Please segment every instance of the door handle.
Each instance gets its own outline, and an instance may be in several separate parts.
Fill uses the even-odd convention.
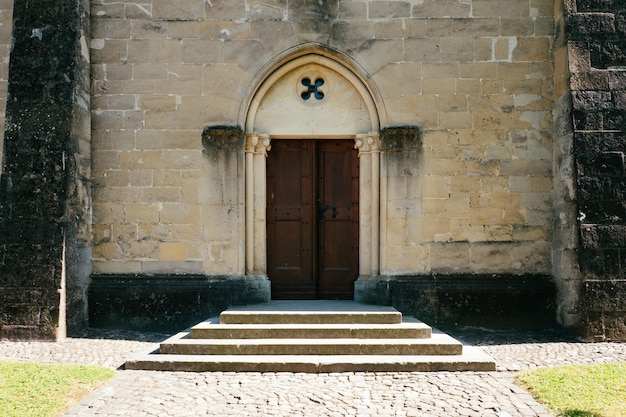
[[[318,209],[318,220],[323,220],[325,216],[325,211],[329,208],[326,206],[319,206]]]
[[[337,216],[337,207],[321,206],[318,209],[318,220],[323,220],[326,218],[325,214],[328,209],[332,210],[331,218],[335,219]]]

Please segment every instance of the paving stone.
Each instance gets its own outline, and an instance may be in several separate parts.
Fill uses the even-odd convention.
[[[196,415],[215,416],[291,416],[496,416],[500,417],[553,416],[545,407],[535,401],[527,391],[514,384],[517,371],[564,364],[626,362],[626,344],[598,343],[582,343],[559,331],[523,332],[488,331],[484,329],[461,329],[454,332],[447,329],[454,337],[481,348],[497,360],[499,372],[437,372],[431,373],[409,372],[387,373],[374,372],[313,374],[291,373],[244,373],[224,372],[204,373],[125,371],[120,368],[128,357],[154,348],[168,335],[156,334],[89,330],[79,337],[67,339],[61,342],[18,342],[0,341],[0,359],[54,363],[97,364],[119,370],[117,376],[102,388],[92,393],[66,413],[66,417],[101,417],[122,415],[172,417]]]

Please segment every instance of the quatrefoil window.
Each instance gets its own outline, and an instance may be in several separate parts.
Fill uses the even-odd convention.
[[[310,78],[306,77],[301,80],[301,84],[307,88],[301,94],[301,98],[306,101],[310,99],[312,96],[317,100],[322,100],[324,97],[324,93],[320,89],[324,84],[324,80],[321,78],[317,78],[313,83]]]

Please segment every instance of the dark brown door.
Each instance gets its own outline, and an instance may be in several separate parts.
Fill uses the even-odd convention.
[[[358,274],[358,157],[352,140],[282,140],[273,139],[267,162],[267,198],[268,274],[272,284],[272,299],[352,299],[354,282]]]

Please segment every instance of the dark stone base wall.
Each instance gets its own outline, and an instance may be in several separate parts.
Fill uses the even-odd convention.
[[[588,340],[626,340],[626,115],[626,2],[619,0],[575,0],[567,3],[566,28],[568,44],[573,120],[573,150],[576,169],[578,217],[580,222],[580,237],[579,260],[582,277],[581,296],[581,320],[583,335]]]
[[[270,292],[270,284],[266,277],[154,276],[99,275],[93,277],[88,293],[90,327],[97,328],[163,332],[178,332],[208,318],[217,316],[229,306],[255,304],[269,302]]]
[[[357,290],[356,301],[372,304],[392,305],[404,314],[416,317],[429,324],[446,328],[457,326],[486,326],[504,328],[539,328],[555,326],[555,285],[549,276],[459,276],[431,277],[381,277],[369,280]],[[263,277],[144,276],[102,275],[94,276],[89,291],[90,327],[101,328],[164,332],[178,332],[210,317],[215,317],[230,306],[262,303],[270,301],[270,281]]]
[[[522,276],[502,275],[446,275],[444,276],[417,276],[381,277],[358,283],[355,298],[359,301],[367,303],[392,305],[404,314],[416,317],[428,324],[448,328],[456,326],[481,326],[503,328],[532,328],[551,327],[556,325],[555,317],[556,287],[551,277],[543,275],[526,275]]]

